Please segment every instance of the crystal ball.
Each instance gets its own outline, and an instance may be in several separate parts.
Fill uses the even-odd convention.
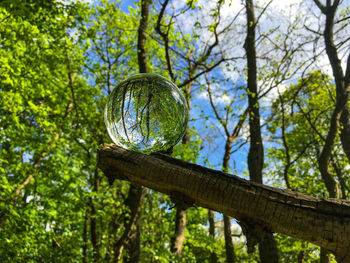
[[[124,148],[145,153],[164,151],[177,144],[182,138],[186,131],[188,119],[188,110],[186,101],[179,88],[173,83],[167,79],[157,74],[144,73],[131,76],[118,84],[113,90],[109,96],[105,109],[105,122],[109,136],[115,144]]]

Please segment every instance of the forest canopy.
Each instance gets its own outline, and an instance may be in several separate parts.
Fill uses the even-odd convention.
[[[264,229],[264,238],[250,245],[251,235],[258,227],[205,208],[188,205],[178,196],[169,196],[123,180],[110,180],[97,166],[97,150],[103,143],[112,143],[107,133],[104,121],[104,110],[109,94],[124,79],[138,73],[156,73],[174,82],[182,91],[189,110],[189,118],[185,135],[169,154],[178,159],[235,175],[253,182],[321,198],[348,199],[350,183],[350,119],[349,112],[350,76],[350,4],[344,0],[271,1],[253,0],[180,0],[141,1],[111,0],[3,0],[0,6],[0,262],[211,262],[349,262],[311,243]]]

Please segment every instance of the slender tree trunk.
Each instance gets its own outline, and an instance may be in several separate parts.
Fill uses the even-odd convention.
[[[262,184],[262,173],[264,162],[264,157],[263,144],[261,135],[260,120],[259,106],[257,84],[257,70],[256,59],[255,36],[256,21],[254,11],[253,0],[246,0],[247,30],[247,35],[244,46],[247,57],[248,77],[248,81],[247,85],[248,93],[249,120],[250,140],[250,147],[248,155],[248,166],[250,178],[253,181]],[[265,238],[259,244],[259,250],[260,258],[262,263],[273,263],[278,262],[278,250],[272,233],[268,233]]]
[[[186,224],[186,208],[188,207],[184,207],[181,205],[181,201],[180,203],[176,203],[176,208],[175,229],[175,234],[173,239],[172,240],[172,244],[171,251],[176,255],[180,255],[182,251],[183,244],[185,236]]]
[[[123,261],[123,262],[128,263],[135,263],[139,262],[140,254],[141,254],[140,241],[140,237],[141,231],[139,222],[138,222],[134,225],[136,225],[136,230],[132,232],[130,237],[130,241],[126,246],[127,249],[129,253],[128,258],[126,255],[125,257]]]
[[[340,135],[342,145],[343,149],[347,156],[349,163],[350,161],[350,122],[349,105],[347,102],[343,111],[340,120],[342,125]]]
[[[98,262],[100,257],[100,253],[97,226],[97,217],[96,208],[94,202],[94,200],[91,196],[89,201],[90,211],[90,235],[93,251],[93,256],[94,262]],[[98,177],[98,168],[96,167],[94,172],[93,179],[93,192],[98,193],[100,180]]]
[[[191,97],[190,93],[191,91],[192,85],[191,83],[186,86],[184,92],[185,90],[185,97],[187,105],[189,112],[191,109]],[[182,137],[182,142],[183,144],[187,144],[190,143],[189,122],[188,120],[187,125],[187,130],[183,138]]]
[[[345,75],[342,68],[341,61],[338,56],[337,49],[334,40],[334,32],[333,34],[335,15],[340,1],[327,1],[325,6],[318,0],[314,0],[315,3],[326,18],[325,28],[323,34],[326,52],[331,65],[336,86],[336,103],[335,108],[332,114],[330,125],[326,139],[318,161],[319,170],[330,197],[335,198],[339,198],[339,189],[329,166],[334,145],[337,135],[340,130],[340,137],[343,149],[346,154],[349,161],[350,161],[350,126],[348,102],[350,90],[349,91],[350,75],[350,55],[348,55],[347,62],[347,67]],[[321,248],[320,255],[320,263],[326,263],[330,262],[329,253],[325,248]]]
[[[264,156],[262,140],[260,126],[260,119],[258,95],[257,84],[257,71],[256,60],[255,37],[255,32],[256,22],[254,12],[253,0],[246,0],[247,24],[247,35],[246,40],[244,45],[246,52],[247,57],[248,77],[247,89],[248,91],[249,120],[250,140],[250,147],[248,155],[248,163],[249,173],[251,180],[255,182],[262,183],[262,172],[264,161]]]
[[[212,239],[215,240],[215,228],[214,213],[213,211],[209,209],[208,212],[209,230],[209,234]],[[211,261],[211,263],[216,263],[218,262],[218,258],[216,253],[215,250],[210,253]]]
[[[328,250],[321,247],[320,250],[320,263],[329,263],[330,261],[330,253],[327,251]]]
[[[330,182],[326,180],[324,180],[324,182],[326,186],[329,193],[329,195],[331,198],[335,198],[339,199],[339,190],[336,183],[334,178],[329,173],[330,177],[334,183],[330,184]],[[330,252],[326,249],[322,247],[320,247],[320,263],[330,263]]]
[[[301,250],[298,255],[297,262],[298,263],[304,263],[305,251],[303,250]]]
[[[138,58],[139,72],[142,73],[148,73],[147,55],[146,48],[146,41],[147,37],[146,32],[148,26],[149,6],[151,2],[151,0],[142,0],[141,3],[141,16],[139,24],[138,33],[138,44],[137,42]]]
[[[224,223],[224,233],[225,241],[226,259],[227,263],[234,263],[236,258],[233,244],[232,240],[231,225],[231,219],[229,216],[223,215]],[[231,155],[232,141],[230,137],[227,137],[225,145],[225,150],[223,158],[223,170],[224,172],[228,172],[229,168],[229,162]]]
[[[185,239],[186,221],[186,208],[188,208],[180,203],[182,202],[178,202],[176,205],[175,229],[175,233],[173,239],[172,237],[171,251],[176,255],[180,255],[182,251],[184,239]],[[190,111],[191,105],[191,99],[190,92],[192,85],[190,82],[185,88],[185,97],[187,104],[189,112]],[[189,120],[187,123],[187,130],[183,138],[182,139],[182,144],[188,144],[190,143]]]
[[[220,43],[217,39],[217,33],[215,32],[216,37],[216,41],[212,44],[208,46],[205,50],[202,55],[198,56],[197,59],[191,57],[191,51],[187,54],[188,70],[189,75],[187,79],[182,82],[178,87],[184,87],[185,97],[187,102],[188,108],[190,111],[191,102],[190,93],[193,81],[199,77],[203,73],[195,75],[195,73],[200,67],[200,65],[204,65],[206,61],[210,56],[215,46],[216,46]],[[171,59],[169,43],[169,34],[171,27],[172,22],[170,22],[166,25],[162,23],[169,0],[166,0],[162,3],[155,28],[156,31],[160,36],[163,41],[164,45],[166,62],[167,69],[172,80],[175,81],[176,77],[174,73]],[[176,205],[176,219],[175,226],[176,226],[174,239],[172,237],[171,251],[177,255],[179,255],[181,252],[184,239],[185,227],[186,217],[185,206]],[[183,144],[186,144],[190,142],[190,133],[187,131],[182,140]],[[209,72],[217,66],[205,69],[205,72]],[[225,60],[221,58],[221,61],[216,64],[218,65]],[[220,9],[221,4],[218,4],[218,12]],[[187,128],[189,131],[189,123],[187,123]],[[167,29],[163,29],[164,26]]]
[[[330,170],[329,165],[330,160],[336,137],[340,129],[340,136],[343,148],[349,159],[350,147],[350,138],[349,140],[350,133],[348,107],[348,102],[350,90],[349,84],[350,82],[350,55],[348,55],[347,62],[347,69],[345,75],[344,75],[340,60],[338,56],[337,49],[333,39],[334,35],[333,31],[335,15],[340,1],[327,1],[325,6],[318,0],[314,0],[315,4],[319,7],[320,11],[325,15],[326,19],[325,28],[323,33],[325,44],[325,49],[331,65],[336,86],[336,103],[335,108],[332,114],[330,125],[323,149],[318,160],[320,173],[331,198],[338,196],[336,182]],[[344,125],[341,129],[340,122]]]
[[[94,262],[97,262],[99,258],[99,249],[97,233],[96,220],[96,210],[92,200],[91,198],[89,203],[90,209],[90,234],[91,242],[93,250],[93,254]]]
[[[278,251],[275,239],[271,232],[269,234],[268,232],[266,236],[259,244],[259,253],[261,262],[278,262]]]
[[[135,260],[131,262],[137,262],[140,249],[140,233],[136,233],[140,231],[138,227],[140,218],[143,200],[145,196],[146,190],[141,186],[131,183],[129,190],[128,195],[125,202],[130,212],[130,216],[125,220],[124,225],[125,229],[123,234],[117,242],[114,248],[114,261],[115,263],[119,262],[122,257],[123,252],[125,247],[129,250],[129,255],[124,258],[132,259]]]
[[[232,242],[231,223],[231,219],[229,216],[223,215],[224,223],[224,234],[225,242],[226,258],[226,262],[229,263],[234,263],[236,258],[234,250],[233,242]]]
[[[140,249],[140,231],[139,222],[142,204],[145,196],[146,190],[142,186],[131,184],[130,187],[126,203],[130,211],[130,219],[125,222],[125,229],[124,233],[117,243],[115,247],[115,255],[114,262],[118,262],[121,258],[123,250],[126,244],[127,244],[129,252],[128,262],[136,263],[139,261]],[[148,73],[148,69],[146,47],[146,31],[148,26],[149,6],[152,0],[142,0],[141,3],[141,14],[138,31],[138,40],[137,45],[138,57],[139,73]]]
[[[82,250],[83,258],[83,263],[87,263],[88,262],[87,259],[87,247],[88,241],[87,237],[88,225],[88,213],[86,210],[85,215],[83,231],[83,246]]]

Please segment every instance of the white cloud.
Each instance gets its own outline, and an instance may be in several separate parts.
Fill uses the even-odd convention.
[[[272,1],[271,6],[281,11],[283,11],[291,9],[296,9],[297,7],[303,0],[292,0],[284,1],[278,0],[276,1]],[[266,5],[267,3],[267,1],[260,1],[261,4]]]
[[[228,95],[224,94],[221,95],[215,94],[212,95],[213,103],[216,105],[224,105],[229,103],[231,99]],[[206,99],[204,100],[209,101],[209,97],[207,91],[203,91],[198,94],[198,98],[202,99]]]
[[[281,94],[286,90],[289,85],[290,84],[284,84],[282,83],[278,85],[279,86],[273,89],[263,97],[261,98],[260,103],[261,107],[269,107],[272,105],[273,101],[275,101],[278,97],[279,96],[278,92]]]

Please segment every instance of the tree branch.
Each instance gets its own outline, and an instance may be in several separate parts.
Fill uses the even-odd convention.
[[[161,21],[164,15],[166,7],[168,4],[169,0],[165,0],[163,4],[157,20],[157,23],[155,28],[157,33],[160,35],[164,42],[165,53],[166,57],[167,66],[169,73],[170,76],[173,81],[177,80],[176,79],[172,69],[172,65],[170,56],[169,47],[169,37],[168,35],[171,24],[171,20],[168,25],[167,24],[168,29],[166,33],[161,30]]]
[[[223,121],[218,112],[214,104],[211,91],[210,85],[210,81],[208,79],[207,74],[205,74],[206,84],[207,82],[207,88],[210,104],[212,108],[217,119],[220,123],[224,129],[225,133],[227,137],[230,137],[229,130],[228,132],[227,122]]]
[[[314,0],[314,2],[318,7],[321,11],[322,13],[326,13],[326,7],[323,5],[322,4],[319,0]]]
[[[115,179],[127,180],[153,189],[166,194],[179,193],[191,203],[220,212],[246,222],[251,222],[266,230],[284,234],[310,242],[323,247],[334,253],[338,261],[345,263],[350,256],[350,201],[325,198],[317,198],[293,191],[278,189],[242,179],[236,176],[192,164],[163,155],[145,155],[140,153],[129,151],[113,145],[103,145],[98,151],[98,165],[111,181]]]

